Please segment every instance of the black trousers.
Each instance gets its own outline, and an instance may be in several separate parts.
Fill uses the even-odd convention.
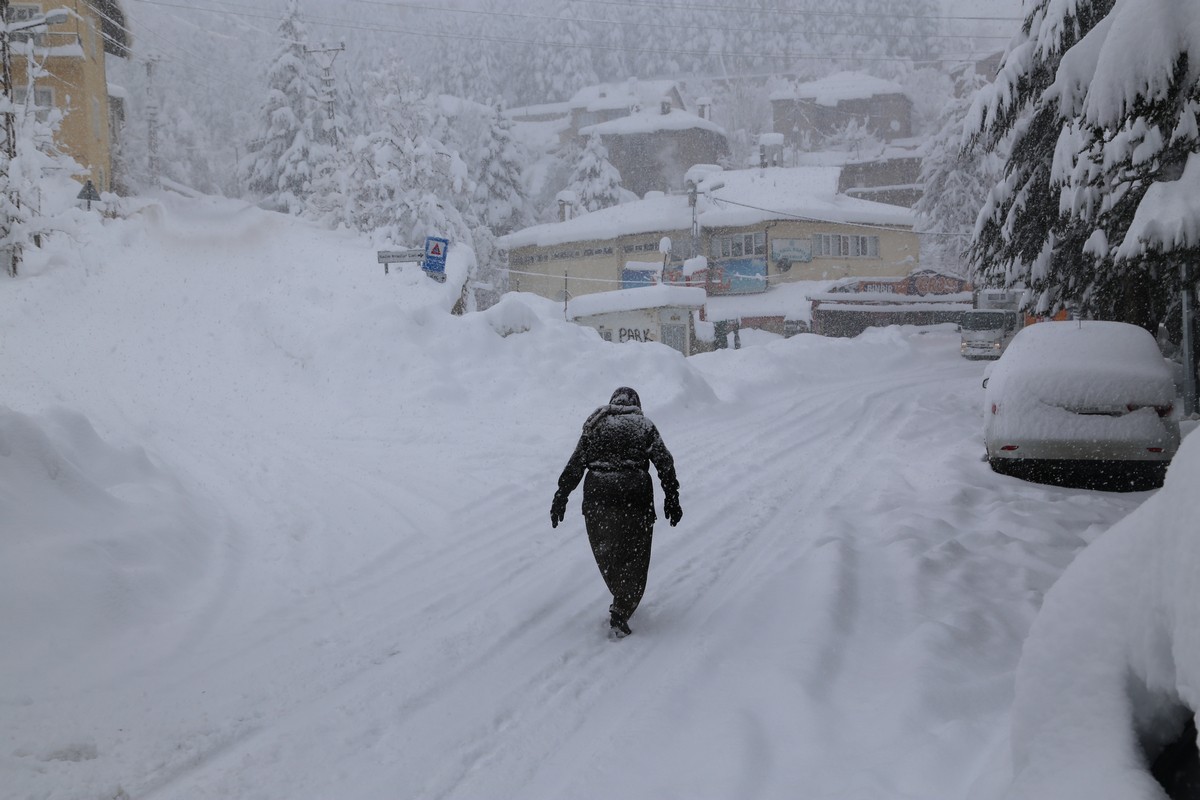
[[[606,584],[613,597],[612,613],[627,620],[638,607],[646,587],[651,551],[654,517],[643,509],[601,507],[584,516],[589,540],[597,565]]]

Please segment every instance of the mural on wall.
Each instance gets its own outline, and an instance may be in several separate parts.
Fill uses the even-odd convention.
[[[643,268],[629,268],[628,266],[622,269],[620,289],[624,289],[656,285],[662,272],[661,268],[650,270]]]
[[[711,282],[707,287],[710,294],[716,295],[761,293],[767,290],[767,260],[762,257],[745,257],[734,259],[724,259],[713,265],[710,261]]]

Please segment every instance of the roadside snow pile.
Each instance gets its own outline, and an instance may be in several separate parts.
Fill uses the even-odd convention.
[[[118,636],[169,620],[168,612],[207,569],[214,545],[214,527],[199,505],[170,474],[155,466],[140,447],[118,447],[102,440],[82,415],[62,410],[31,416],[0,407],[0,566],[0,674],[16,681],[59,661],[78,657],[78,643],[91,637]]]
[[[1018,800],[1160,800],[1166,796],[1146,767],[1182,729],[1187,717],[1200,708],[1200,549],[1194,522],[1200,515],[1200,438],[1188,437],[1177,454],[1160,491],[1081,553],[1050,591],[1028,637],[1016,678],[1013,733],[1014,780],[1006,796]]]

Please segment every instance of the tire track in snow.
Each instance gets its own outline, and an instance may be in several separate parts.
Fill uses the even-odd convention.
[[[681,464],[686,516],[680,529],[658,523],[649,594],[634,637],[616,647],[602,641],[602,590],[578,518],[551,532],[545,516],[558,466],[533,453],[480,452],[483,469],[468,470],[464,484],[487,488],[468,493],[437,539],[399,547],[332,586],[354,613],[353,630],[335,644],[347,650],[337,664],[297,665],[283,680],[310,688],[306,696],[282,704],[267,724],[162,786],[159,796],[219,797],[248,788],[231,768],[273,752],[296,772],[263,763],[251,774],[270,777],[273,791],[311,797],[337,788],[303,764],[345,762],[367,797],[585,796],[579,765],[628,757],[626,731],[653,730],[664,703],[692,686],[689,702],[701,708],[722,702],[702,689],[730,690],[713,671],[728,656],[726,624],[751,627],[764,590],[790,580],[807,581],[805,596],[822,611],[804,616],[824,623],[788,633],[782,645],[797,663],[781,663],[805,689],[790,699],[820,716],[878,701],[878,695],[856,696],[873,674],[868,657],[885,649],[871,637],[899,635],[885,624],[910,612],[914,599],[902,569],[911,559],[887,546],[937,547],[946,537],[919,538],[920,531],[861,531],[863,485],[890,458],[901,422],[922,408],[915,399],[937,391],[932,385],[964,378],[971,370],[959,365],[865,376],[854,371],[799,394],[766,390],[729,419],[725,408],[707,409],[691,422],[703,436],[672,423],[663,432]],[[316,599],[304,602],[277,651],[299,654],[313,631],[338,622]],[[758,452],[761,466],[754,474],[731,475],[698,469],[736,448]],[[345,733],[321,752],[297,733],[311,720],[344,717]],[[757,707],[736,724],[773,746],[778,723]],[[777,776],[752,781],[743,772],[739,788],[769,796]],[[783,750],[759,754],[785,773],[798,754]],[[507,482],[498,486],[482,478],[499,463],[508,466]],[[751,631],[734,638],[756,652],[765,642]],[[821,463],[800,463],[796,454],[823,452]],[[403,646],[409,636],[421,636],[420,648]],[[901,486],[911,478],[900,475],[886,487]]]

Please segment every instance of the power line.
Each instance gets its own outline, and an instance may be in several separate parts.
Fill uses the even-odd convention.
[[[441,30],[427,30],[328,21],[314,17],[304,17],[308,23],[349,30],[391,33],[412,37],[489,42],[525,46],[597,50],[658,55],[662,54],[701,57],[731,57],[780,61],[813,60],[836,60],[840,54],[779,52],[771,53],[660,48],[637,48],[597,43],[585,43],[542,41],[492,35],[477,35],[453,33]],[[976,56],[972,54],[957,54],[932,58],[907,58],[892,56],[870,56],[856,55],[852,57],[860,61],[909,63],[913,62],[955,64],[973,60]],[[196,6],[191,6],[157,0],[137,0],[143,4],[197,11]],[[269,19],[279,19],[260,14],[202,9],[211,13]]]
[[[956,236],[969,235],[970,231],[965,233],[944,232],[921,232],[909,227],[892,226],[861,222],[847,222],[843,220],[835,220],[803,215],[762,207],[721,198],[710,194],[709,199],[714,202],[727,204],[803,221],[831,224],[851,225],[857,227],[879,230],[937,236]]]
[[[840,12],[782,8],[760,9],[724,5],[683,3],[677,4],[669,4],[646,2],[633,2],[629,0],[567,0],[576,3],[585,3],[590,6],[597,5],[607,5],[657,9],[663,11],[705,11],[709,10],[777,16],[782,15],[807,16],[825,16],[859,18],[864,17],[890,19],[907,19],[952,21],[1005,21],[1020,22],[1024,19],[1020,17],[937,15],[903,14],[896,13]]]
[[[725,33],[729,31],[728,27],[705,25],[690,23],[679,24],[653,23],[647,24],[629,21],[583,17],[563,17],[551,15],[461,8],[448,9],[397,0],[349,0],[365,5],[399,9],[407,9],[515,19],[529,19],[560,22],[595,23],[603,25],[688,31],[719,31]],[[810,29],[805,32],[817,35],[833,35],[885,39],[993,39],[1007,41],[1012,37],[1008,35],[980,35],[932,33],[924,34],[916,33],[880,34],[854,33],[835,30]],[[773,34],[779,30],[738,26],[738,32],[744,34]],[[590,0],[588,5],[624,5],[616,3],[607,3]]]
[[[156,49],[163,60],[176,60],[178,55],[191,56],[183,60],[188,61],[188,68],[205,74],[207,77],[224,83],[229,76],[216,73],[210,69],[211,59],[182,47],[148,26],[143,22],[138,22],[137,27],[139,33],[143,31],[164,42],[171,49],[165,49],[159,46],[150,45],[152,58]],[[94,10],[102,19],[132,37],[135,32],[129,25],[110,16],[98,6]],[[119,44],[110,34],[100,31],[105,41]]]

